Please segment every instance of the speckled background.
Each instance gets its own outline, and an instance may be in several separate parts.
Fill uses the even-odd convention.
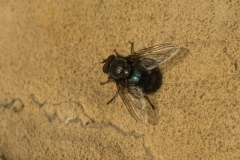
[[[228,0],[223,1],[196,0],[192,1],[188,0],[137,1],[131,2],[127,0],[119,1],[93,0],[89,1],[63,0],[54,1],[48,0],[22,1],[7,0],[0,0],[0,127],[0,160],[65,159],[158,159],[162,160],[181,159],[188,160],[199,159],[240,159],[240,55],[239,51],[240,43],[240,2]],[[155,124],[138,124],[129,113],[119,96],[109,105],[105,104],[117,91],[114,84],[107,84],[101,87],[100,82],[106,81],[107,77],[102,71],[101,61],[113,53],[113,49],[124,55],[128,55],[130,51],[130,41],[135,42],[135,50],[155,45],[169,42],[179,45],[182,49],[178,56],[161,66],[163,74],[163,83],[159,91],[149,97],[158,108]]]

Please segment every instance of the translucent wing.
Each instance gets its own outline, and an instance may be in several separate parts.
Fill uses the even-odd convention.
[[[141,66],[146,70],[151,70],[158,66],[158,64],[154,59],[142,58],[140,62]]]
[[[141,98],[142,93],[140,93],[142,91],[140,91],[134,90],[131,95],[131,92],[126,88],[124,88],[120,86],[121,87],[120,90],[119,95],[120,95],[128,110],[132,117],[140,123],[147,123],[148,121],[148,110],[146,104],[145,98],[142,96]],[[137,94],[138,96],[139,97],[134,96],[133,94]],[[135,93],[138,92],[140,92],[139,93]]]
[[[149,64],[149,58],[157,62],[158,65],[163,63],[170,59],[171,58],[177,53],[178,53],[180,49],[177,45],[171,44],[162,44],[160,45],[159,45],[151,47],[144,49],[142,49],[131,54],[128,58],[134,60],[141,60],[141,62],[143,62],[147,64]],[[150,63],[153,64],[151,61]],[[153,67],[152,65],[151,67]]]

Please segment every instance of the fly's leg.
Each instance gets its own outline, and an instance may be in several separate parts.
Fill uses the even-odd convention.
[[[145,95],[144,97],[148,102],[151,106],[154,111],[156,108],[151,102],[149,98]]]
[[[107,103],[108,104],[109,104],[117,97],[119,93],[119,88],[117,92]]]
[[[117,90],[116,94],[106,103],[109,104],[118,96],[120,91],[122,91],[122,89],[120,89],[120,83],[116,83],[117,89]]]
[[[131,54],[134,54],[134,43],[130,41],[129,41],[131,44]],[[121,56],[120,55],[116,50],[115,48],[114,51],[117,56]]]
[[[100,85],[103,85],[111,82],[115,82],[114,81],[113,79],[109,77],[107,81],[105,82],[101,82]]]
[[[134,54],[134,43],[130,41],[131,45],[131,54]]]
[[[102,59],[104,60],[99,63],[106,63],[108,61],[106,59]]]
[[[115,48],[114,50],[115,54],[119,57],[120,55],[116,50]]]

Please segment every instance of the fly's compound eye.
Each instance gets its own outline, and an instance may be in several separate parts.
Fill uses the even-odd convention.
[[[114,55],[110,55],[107,59],[103,61],[104,65],[103,66],[103,71],[104,73],[108,73],[109,67],[109,66],[111,62],[115,57]]]
[[[116,79],[126,78],[130,73],[131,69],[130,65],[128,63],[125,59],[121,58],[115,58],[111,63],[109,68],[109,72],[110,76]]]

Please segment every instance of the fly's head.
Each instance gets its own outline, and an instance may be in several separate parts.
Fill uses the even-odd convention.
[[[127,60],[125,58],[117,56],[111,55],[108,58],[102,62],[104,62],[103,68],[103,72],[108,74],[109,76],[110,77],[114,79],[121,79],[125,78],[129,75],[131,71],[131,67]]]

